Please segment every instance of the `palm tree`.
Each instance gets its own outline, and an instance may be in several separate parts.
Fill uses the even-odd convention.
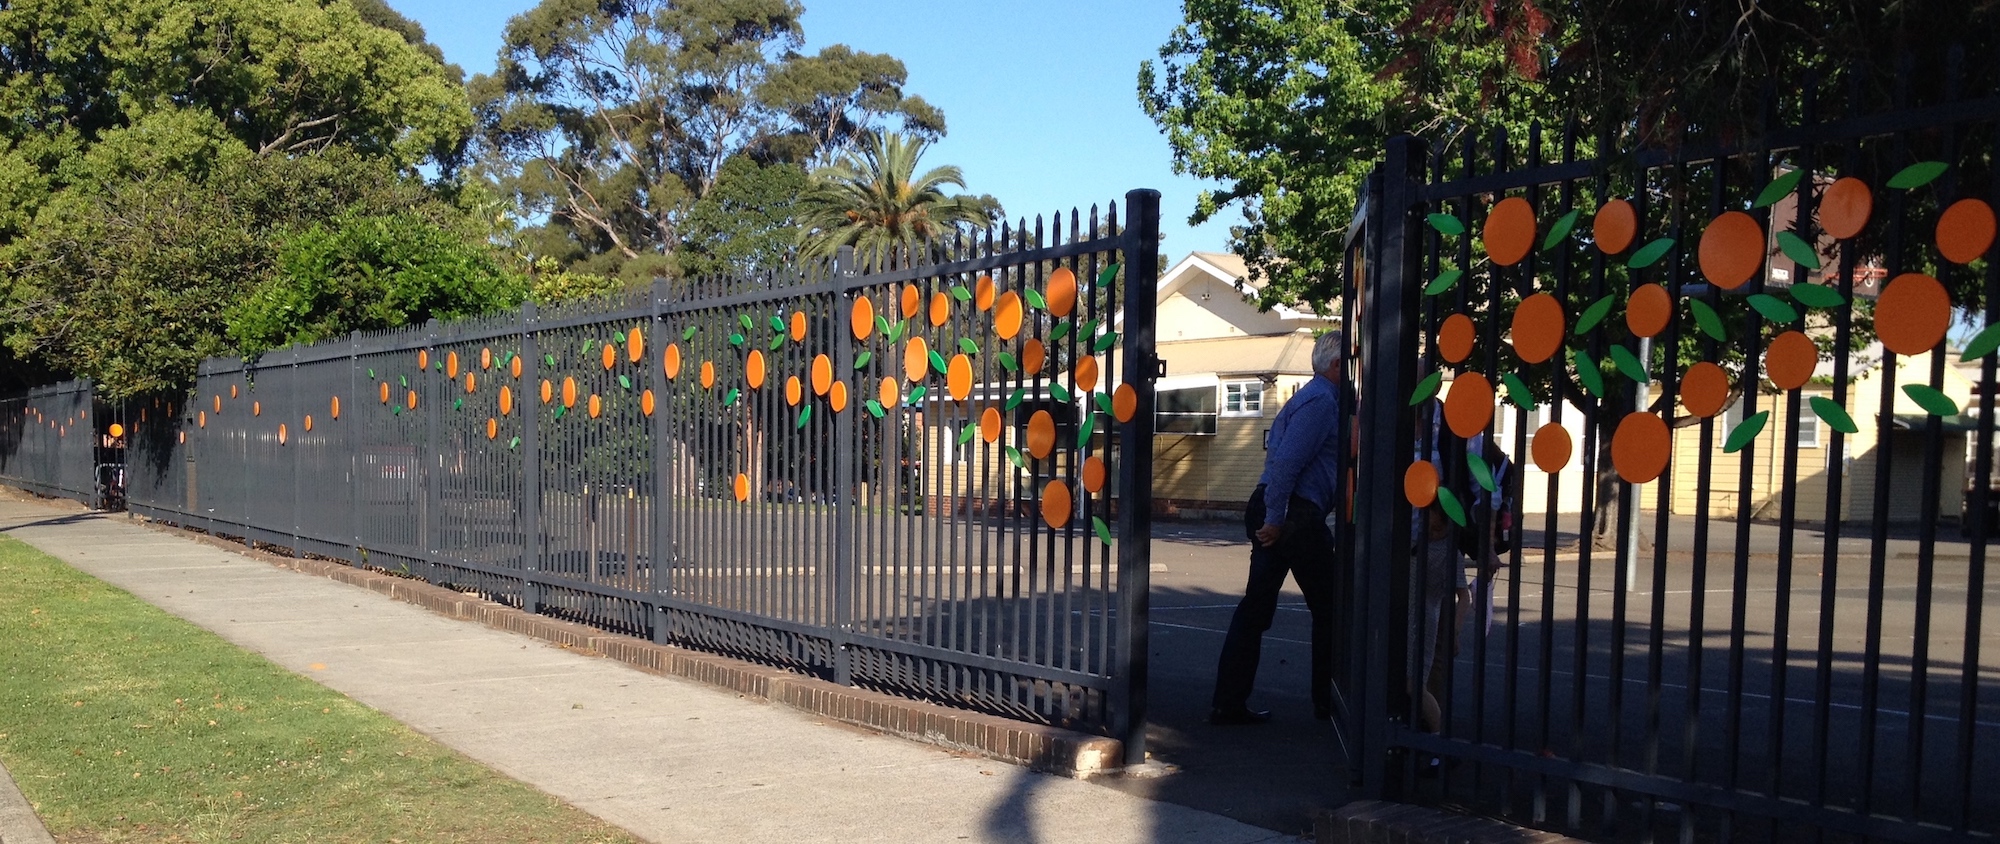
[[[852,246],[865,266],[881,265],[898,252],[914,254],[916,249],[963,224],[984,226],[999,210],[992,198],[945,194],[944,186],[965,187],[961,172],[957,166],[940,166],[915,176],[917,164],[928,142],[896,133],[869,133],[861,139],[859,149],[839,162],[814,170],[815,191],[803,203],[801,253],[809,257],[829,257],[841,246]]]

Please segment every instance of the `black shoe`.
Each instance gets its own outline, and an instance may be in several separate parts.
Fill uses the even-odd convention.
[[[1271,714],[1269,710],[1252,710],[1244,707],[1230,709],[1218,708],[1212,709],[1207,721],[1213,725],[1229,726],[1236,725],[1252,725],[1263,724],[1270,720]]]

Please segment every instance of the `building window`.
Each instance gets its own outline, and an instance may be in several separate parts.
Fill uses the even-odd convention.
[[[1808,410],[1799,416],[1798,431],[1796,443],[1799,448],[1821,448],[1821,422],[1815,414]]]
[[[1180,434],[1213,435],[1217,433],[1217,391],[1212,384],[1193,388],[1161,389],[1156,394],[1156,432],[1164,434]]]
[[[1261,416],[1264,386],[1261,381],[1234,381],[1222,383],[1223,395],[1223,404],[1222,413],[1226,416]]]

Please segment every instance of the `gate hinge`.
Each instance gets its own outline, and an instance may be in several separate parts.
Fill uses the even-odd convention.
[[[1153,377],[1157,379],[1166,377],[1167,373],[1166,371],[1167,365],[1164,359],[1154,355],[1152,362]]]

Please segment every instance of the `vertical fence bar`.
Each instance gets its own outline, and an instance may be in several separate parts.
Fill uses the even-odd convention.
[[[856,463],[859,458],[855,440],[857,419],[863,414],[856,406],[853,413],[835,413],[827,420],[833,431],[835,513],[832,534],[834,549],[833,618],[830,632],[834,651],[834,683],[851,686],[853,680],[853,656],[850,645],[854,630],[854,547],[856,540]],[[855,257],[853,248],[843,246],[837,252],[831,277],[836,314],[831,333],[836,337],[833,367],[836,384],[852,373],[855,354],[853,332],[842,330],[852,322],[853,296],[866,294],[854,289]],[[858,403],[862,397],[855,396],[850,399]]]
[[[1136,393],[1135,413],[1122,432],[1119,474],[1122,503],[1117,516],[1119,613],[1120,620],[1114,731],[1124,743],[1125,764],[1136,765],[1145,762],[1149,628],[1149,611],[1154,379],[1157,375],[1154,326],[1158,264],[1159,191],[1135,190],[1126,194],[1126,226],[1122,247],[1126,263],[1124,288],[1125,326],[1123,383]]]
[[[521,333],[520,354],[524,362],[521,384],[523,394],[518,404],[523,427],[521,448],[522,482],[521,518],[523,540],[521,574],[521,608],[529,614],[540,613],[542,596],[539,578],[543,562],[541,514],[540,420],[542,403],[536,393],[541,377],[541,363],[535,328],[537,309],[531,300],[522,305],[520,317]]]

